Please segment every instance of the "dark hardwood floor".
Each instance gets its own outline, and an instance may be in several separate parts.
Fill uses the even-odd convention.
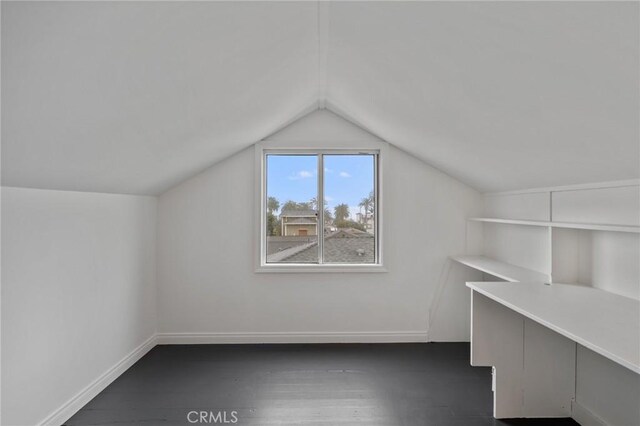
[[[225,412],[227,424],[237,419],[237,425],[382,425],[386,426],[449,425],[465,426],[486,425],[578,425],[569,419],[497,421],[491,417],[492,401],[490,369],[469,366],[469,345],[464,343],[426,343],[419,344],[255,345],[189,345],[157,346],[70,419],[66,425],[168,425],[223,424]],[[210,423],[188,421],[199,420],[202,410]]]

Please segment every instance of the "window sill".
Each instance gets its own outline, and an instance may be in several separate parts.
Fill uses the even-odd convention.
[[[275,265],[270,264],[266,265],[260,265],[253,271],[256,273],[386,273],[389,271],[382,265],[315,265],[297,264]]]

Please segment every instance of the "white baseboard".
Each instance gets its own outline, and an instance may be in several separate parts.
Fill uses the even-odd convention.
[[[141,358],[156,345],[156,335],[154,334],[148,339],[100,376],[48,416],[38,424],[39,426],[52,425],[58,426],[64,423],[92,399]]]
[[[420,331],[410,331],[408,332],[305,332],[301,333],[295,332],[270,332],[248,333],[244,332],[230,333],[158,333],[158,344],[249,344],[272,343],[392,343],[427,342],[427,333]]]
[[[65,403],[40,422],[37,426],[61,425],[65,422],[154,347],[159,344],[165,345],[178,344],[213,344],[236,343],[240,344],[279,343],[390,343],[427,342],[427,333],[420,331],[401,332],[311,332],[299,333],[293,332],[229,333],[158,333],[153,335]],[[571,405],[572,418],[583,426],[609,426],[604,421],[578,402],[574,400]]]
[[[584,406],[574,399],[571,404],[571,417],[582,426],[608,426],[606,422],[601,419]]]

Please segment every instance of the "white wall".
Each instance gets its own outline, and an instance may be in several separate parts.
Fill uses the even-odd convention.
[[[156,322],[155,264],[156,213],[157,199],[150,197],[26,189],[2,187],[2,423],[8,425],[33,425],[45,419],[155,333]]]
[[[463,281],[481,279],[479,274],[461,266],[452,266],[449,274],[447,256],[465,252],[465,220],[481,210],[481,196],[477,192],[391,146],[385,159],[384,182],[385,263],[389,273],[315,274],[255,274],[253,252],[258,240],[253,227],[255,201],[253,148],[247,149],[159,196],[158,271],[159,329],[167,341],[377,341],[423,339],[430,325],[429,338],[433,340],[469,340],[469,293]],[[325,143],[341,143],[347,148],[351,142],[368,140],[379,142],[377,138],[328,112],[322,111],[309,115],[268,139],[268,144],[296,142],[300,146],[321,146]],[[428,310],[439,287],[441,275],[448,280],[432,325],[428,324]]]

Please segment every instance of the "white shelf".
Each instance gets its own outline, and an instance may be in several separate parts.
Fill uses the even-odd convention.
[[[640,374],[640,301],[590,287],[565,284],[546,285],[536,282],[505,283],[501,282],[468,282],[467,287],[570,339],[587,348],[639,374]]]
[[[640,233],[640,226],[622,225],[594,224],[573,223],[563,222],[538,221],[489,218],[475,217],[477,218],[469,218],[470,221],[519,225],[562,228],[591,230],[602,231]]]
[[[502,262],[483,256],[472,256],[463,255],[459,256],[452,256],[451,259],[465,265],[505,280],[510,282],[531,281],[545,282],[549,280],[548,275],[536,271]]]

